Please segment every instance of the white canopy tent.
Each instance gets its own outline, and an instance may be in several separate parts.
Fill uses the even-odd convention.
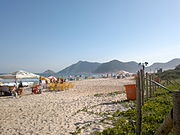
[[[128,72],[123,70],[121,70],[115,73],[120,74],[132,74]]]

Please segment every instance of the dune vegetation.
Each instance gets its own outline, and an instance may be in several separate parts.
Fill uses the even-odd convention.
[[[167,91],[164,90],[159,88],[155,93],[153,97],[154,98],[150,98],[147,100],[142,108],[143,117],[142,120],[142,134],[151,135],[149,134],[154,134],[167,115],[171,110],[173,105],[172,102],[172,94]],[[130,109],[127,111],[123,112],[117,111],[112,114],[113,117],[107,118],[110,119],[113,121],[113,128],[109,128],[102,131],[104,132],[96,132],[97,135],[127,135],[125,134],[131,135],[135,135],[136,133],[136,106],[134,103],[134,106]],[[168,86],[168,88],[172,90],[177,89],[177,87],[172,86]],[[178,88],[179,90],[180,88],[180,87]]]

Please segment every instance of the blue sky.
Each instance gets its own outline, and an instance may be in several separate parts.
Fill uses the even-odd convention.
[[[33,72],[42,72],[47,69],[51,69],[55,71],[59,71],[68,66],[81,60],[93,62],[106,62],[115,59],[126,62],[127,61],[131,61],[142,62],[147,61],[151,64],[154,62],[166,62],[174,58],[180,58],[180,0],[0,0],[0,55],[1,61],[0,72],[10,72],[21,69]]]

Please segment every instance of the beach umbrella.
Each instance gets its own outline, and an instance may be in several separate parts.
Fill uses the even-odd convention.
[[[39,75],[34,74],[26,71],[20,70],[18,71],[6,74],[0,75],[0,78],[7,79],[14,79],[17,80],[15,79],[29,78],[39,78]]]
[[[3,84],[3,82],[0,82],[0,84]]]
[[[47,77],[52,80],[57,80],[56,77],[52,76]]]
[[[44,80],[49,81],[49,78],[45,77],[42,77],[41,75],[40,80]]]

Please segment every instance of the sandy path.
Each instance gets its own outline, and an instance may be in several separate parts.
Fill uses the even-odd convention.
[[[67,135],[72,134],[69,132],[73,132],[77,131],[77,127],[81,127],[85,126],[89,124],[90,125],[87,129],[82,129],[80,134],[89,134],[93,131],[98,130],[102,130],[107,127],[95,123],[104,117],[100,115],[96,115],[96,113],[106,112],[110,112],[119,109],[125,109],[119,104],[107,104],[114,101],[127,99],[126,98],[125,94],[108,95],[108,93],[119,91],[123,91],[123,85],[125,84],[134,82],[133,80],[123,79],[94,79],[90,80],[84,80],[75,82],[75,88],[64,91],[54,92],[45,92],[40,95],[30,95],[24,96],[18,99],[14,98],[0,97],[0,134],[3,135],[21,135],[19,134],[26,135],[43,135],[47,134],[60,135]],[[99,97],[96,93],[105,93],[100,95]],[[92,111],[94,113],[88,113]],[[97,96],[93,96],[96,94]]]

